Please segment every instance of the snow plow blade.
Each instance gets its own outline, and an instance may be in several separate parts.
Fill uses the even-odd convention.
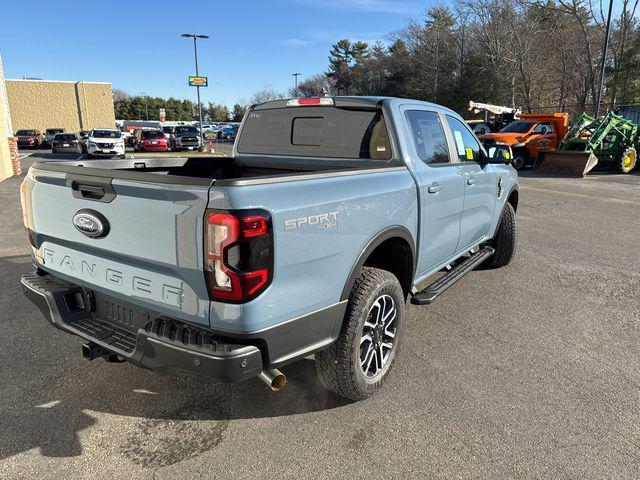
[[[588,172],[596,166],[598,162],[597,158],[593,153],[585,152],[563,151],[553,151],[551,152],[541,152],[538,157],[534,170],[540,173],[547,173],[575,177],[584,178]]]

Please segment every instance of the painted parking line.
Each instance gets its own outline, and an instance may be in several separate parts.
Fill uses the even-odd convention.
[[[597,195],[591,195],[552,189],[527,186],[520,186],[520,190],[525,190],[558,195],[569,196],[577,198],[584,198],[609,203],[615,203],[620,204],[640,206],[640,200],[635,200],[621,199],[613,197]]]

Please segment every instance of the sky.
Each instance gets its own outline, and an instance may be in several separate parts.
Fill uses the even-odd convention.
[[[388,34],[403,28],[410,18],[418,18],[438,0],[284,0],[152,1],[45,1],[37,2],[25,0],[21,2],[11,1],[3,4],[3,14],[12,19],[0,28],[0,47],[6,78],[36,77],[48,80],[91,81],[111,82],[114,89],[121,89],[130,94],[145,92],[150,96],[186,98],[195,99],[195,87],[189,87],[187,77],[195,73],[192,40],[178,37],[182,33],[210,34],[210,39],[198,41],[200,75],[209,76],[209,86],[201,89],[202,100],[231,106],[240,100],[247,100],[257,91],[269,86],[285,93],[293,84],[292,72],[301,72],[301,79],[326,70],[330,46],[341,38],[371,42],[389,40]]]

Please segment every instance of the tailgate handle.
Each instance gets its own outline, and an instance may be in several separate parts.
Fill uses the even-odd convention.
[[[67,176],[67,185],[71,188],[73,197],[86,200],[99,201],[99,202],[108,203],[112,201],[116,196],[115,191],[111,183],[111,179],[104,179],[96,177],[86,177],[77,176],[74,178],[71,176]]]
[[[96,200],[102,199],[105,195],[104,188],[100,186],[81,184],[74,182],[73,188],[79,192],[82,198],[86,198]]]

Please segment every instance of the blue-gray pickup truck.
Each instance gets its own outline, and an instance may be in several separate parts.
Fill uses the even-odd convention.
[[[279,368],[314,353],[320,382],[336,394],[355,400],[369,396],[384,384],[397,354],[405,327],[405,303],[428,304],[476,266],[499,267],[510,263],[516,247],[517,174],[510,164],[510,148],[498,145],[486,150],[459,115],[441,106],[409,99],[370,97],[323,97],[273,101],[248,108],[230,157],[170,158],[43,162],[32,165],[21,186],[23,213],[36,270],[21,277],[24,292],[54,327],[83,338],[84,357],[129,362],[159,372],[183,370],[204,374],[224,383],[259,377],[277,391],[287,382]]]

